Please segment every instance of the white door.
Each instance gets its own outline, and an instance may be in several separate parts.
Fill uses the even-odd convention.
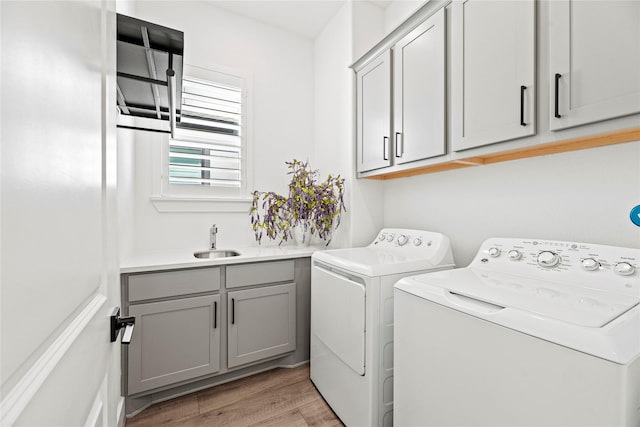
[[[445,67],[446,62],[445,49],[445,9],[443,8],[399,41],[393,48],[393,66],[394,128],[393,143],[394,163],[401,164],[445,154],[445,122],[446,96]]]
[[[115,2],[83,1],[50,2],[0,1],[2,74],[1,221],[2,250],[1,267],[1,425],[8,426],[113,426],[118,424],[123,401],[120,397],[120,344],[111,344],[109,337],[109,315],[119,300],[115,192]]]
[[[503,1],[459,0],[452,4],[452,70],[451,75],[452,119],[452,149],[458,151],[535,134],[536,127],[535,120],[535,4],[533,0]]]
[[[390,148],[391,126],[391,55],[388,49],[357,73],[357,152],[357,171],[361,172],[391,166]]]
[[[640,112],[640,1],[580,1],[556,0],[549,2],[549,28],[550,130],[557,130]]]

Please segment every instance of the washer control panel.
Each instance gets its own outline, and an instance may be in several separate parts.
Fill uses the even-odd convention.
[[[528,239],[492,238],[484,242],[470,266],[500,272],[564,283],[610,290],[615,290],[638,297],[640,293],[640,249],[609,246],[596,244]]]

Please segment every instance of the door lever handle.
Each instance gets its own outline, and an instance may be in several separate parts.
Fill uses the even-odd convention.
[[[135,321],[135,317],[120,317],[120,307],[116,307],[113,311],[110,317],[110,342],[115,342],[119,334],[121,328],[125,328],[122,338],[122,344],[130,344],[133,332]]]
[[[122,344],[130,344],[134,328],[134,324],[132,323],[127,323],[124,330],[122,338]],[[134,319],[132,318],[123,318],[126,319]]]

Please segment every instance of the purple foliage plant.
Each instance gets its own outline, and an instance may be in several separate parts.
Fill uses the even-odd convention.
[[[279,239],[281,244],[293,237],[292,229],[297,226],[310,231],[311,236],[316,235],[321,239],[326,241],[326,246],[331,242],[331,231],[339,226],[342,212],[347,212],[344,203],[344,178],[329,174],[326,180],[322,182],[318,182],[318,171],[311,169],[309,163],[294,159],[290,162],[286,162],[291,178],[288,197],[283,196],[273,192],[262,192],[256,191],[252,193],[253,201],[249,212],[253,231],[259,244],[265,235],[272,240]]]

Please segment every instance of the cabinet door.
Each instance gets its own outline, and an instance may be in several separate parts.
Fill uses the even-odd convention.
[[[452,101],[452,150],[458,151],[535,134],[535,5],[533,0],[503,1],[461,0],[453,2],[452,11],[451,97]]]
[[[362,172],[380,168],[391,165],[390,148],[391,122],[391,58],[390,51],[386,51],[357,73],[357,118],[356,122],[357,130],[357,171]]]
[[[129,395],[217,372],[220,367],[220,316],[220,295],[203,296],[129,306],[129,315],[137,318],[131,343],[128,349],[128,391]]]
[[[550,130],[556,130],[640,112],[640,1],[596,1],[556,0],[549,2],[549,30]]]
[[[228,367],[237,366],[278,355],[295,350],[296,346],[296,293],[295,284],[291,283],[231,292],[227,294],[228,302]]]
[[[394,128],[393,142],[394,164],[400,164],[445,154],[446,149],[445,138],[446,83],[445,78],[445,9],[443,8],[398,42],[393,49],[393,66]]]

